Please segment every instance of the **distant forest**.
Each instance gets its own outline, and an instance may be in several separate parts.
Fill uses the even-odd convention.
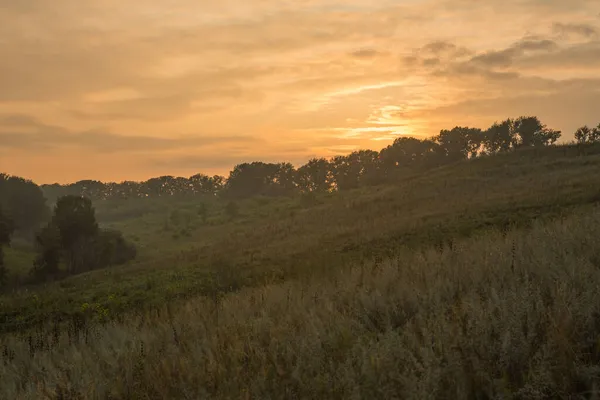
[[[4,265],[2,247],[10,244],[13,234],[34,242],[37,249],[37,256],[31,272],[36,280],[75,274],[86,270],[124,263],[136,257],[136,247],[127,242],[120,232],[99,228],[92,202],[114,199],[152,198],[173,196],[184,197],[217,197],[228,201],[228,213],[235,214],[236,200],[257,196],[292,196],[296,194],[311,195],[321,192],[341,191],[390,182],[406,174],[417,173],[452,163],[522,150],[542,148],[553,145],[561,136],[561,132],[547,127],[537,117],[527,116],[495,123],[486,130],[458,126],[450,130],[443,130],[436,136],[423,139],[400,137],[381,151],[365,150],[356,151],[348,155],[329,158],[314,158],[298,168],[289,163],[271,163],[257,162],[238,164],[227,177],[198,174],[189,178],[168,176],[154,178],[144,182],[105,183],[89,180],[63,185],[58,184],[38,186],[34,182],[18,177],[0,174],[0,287],[7,285],[7,273]],[[582,127],[575,132],[575,141],[581,145],[600,142],[600,125],[594,128]],[[62,263],[67,269],[59,269]]]
[[[288,196],[300,193],[330,192],[336,190],[346,190],[388,182],[402,174],[421,171],[459,161],[505,153],[520,149],[551,146],[561,137],[561,132],[549,128],[536,117],[526,116],[495,123],[486,130],[466,127],[456,127],[450,130],[442,130],[437,136],[421,139],[410,137],[399,137],[390,145],[380,151],[360,150],[347,155],[328,158],[314,158],[298,168],[289,163],[272,163],[256,162],[239,164],[233,168],[228,177],[198,174],[188,178],[182,177],[164,176],[150,179],[144,182],[105,183],[93,180],[87,180],[65,185],[56,184],[39,186],[29,180],[0,173],[0,210],[9,215],[17,231],[24,233],[35,233],[42,222],[47,221],[51,215],[51,206],[64,196],[74,196],[85,197],[95,202],[109,199],[148,198],[166,196],[196,197],[201,196],[217,196],[229,200],[243,199],[255,196]],[[582,127],[575,132],[575,140],[580,144],[600,142],[600,123],[596,128]]]
[[[256,162],[239,164],[230,172],[229,177],[199,174],[189,177],[162,176],[142,182],[103,183],[95,180],[87,180],[65,185],[55,184],[42,186],[45,195],[51,203],[62,196],[69,195],[85,196],[93,200],[102,200],[114,198],[137,198],[163,196],[178,196],[219,195],[229,199],[241,199],[259,195],[268,196],[284,196],[299,193],[354,189],[361,186],[382,184],[400,173],[413,170],[417,171],[462,160],[508,152],[520,148],[546,146],[554,144],[561,137],[561,132],[547,127],[537,117],[527,116],[495,123],[487,129],[456,127],[450,130],[442,130],[438,135],[421,140],[413,137],[399,137],[390,145],[380,151],[366,150],[355,151],[348,155],[329,158],[314,158],[298,168],[289,163],[272,163]],[[600,142],[600,125],[595,128],[583,127],[577,130],[575,137],[578,143]]]

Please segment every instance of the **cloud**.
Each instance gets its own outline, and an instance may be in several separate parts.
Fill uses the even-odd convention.
[[[242,143],[249,144],[259,142],[257,138],[246,136],[203,136],[170,138],[166,137],[130,136],[112,133],[101,130],[92,130],[75,133],[65,128],[45,124],[30,116],[17,114],[0,117],[0,148],[27,150],[50,150],[60,148],[68,148],[84,150],[99,153],[121,153],[165,151],[184,148],[189,149],[196,149],[215,144],[231,143]]]
[[[350,53],[352,57],[360,59],[369,59],[382,55],[382,53],[374,49],[360,49],[362,50],[357,50]]]
[[[573,35],[582,36],[588,38],[593,38],[598,36],[598,28],[590,24],[566,23],[553,23],[553,31],[558,34],[566,36]]]
[[[50,179],[140,177],[152,173],[169,174],[172,167],[185,174],[184,168],[227,169],[242,156],[273,159],[344,152],[361,147],[383,148],[396,134],[430,135],[442,126],[481,121],[534,111],[552,110],[552,120],[569,132],[576,125],[575,116],[590,119],[589,104],[598,104],[596,80],[600,78],[600,4],[595,0],[413,0],[400,2],[396,0],[226,0],[215,2],[172,0],[168,5],[151,0],[139,0],[135,5],[118,0],[26,0],[6,2],[0,8],[0,116],[0,168]],[[95,164],[84,171],[77,166],[83,161]],[[587,102],[576,100],[579,92]]]
[[[487,67],[496,67],[505,68],[510,66],[517,57],[521,57],[534,52],[549,52],[554,50],[559,47],[556,42],[547,39],[537,40],[524,39],[516,43],[505,49],[498,51],[489,51],[475,56],[469,61],[471,63]]]

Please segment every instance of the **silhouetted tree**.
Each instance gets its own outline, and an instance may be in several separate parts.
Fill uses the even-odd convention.
[[[386,175],[392,175],[397,171],[405,169],[417,169],[432,166],[440,162],[439,158],[441,154],[438,144],[432,139],[421,140],[413,137],[399,137],[392,144],[381,151],[380,156],[381,163]]]
[[[14,224],[12,220],[4,213],[2,208],[0,206],[0,246],[4,245],[8,245],[10,243],[11,237],[14,231]]]
[[[202,174],[197,174],[189,178],[189,186],[193,194],[202,195],[215,195],[222,189],[224,182],[224,177],[216,175],[212,177]]]
[[[451,130],[442,130],[439,135],[435,138],[440,147],[440,149],[446,160],[451,162],[465,159],[476,156],[483,140],[483,135],[481,130],[476,128],[460,127],[457,126]]]
[[[299,168],[296,175],[297,184],[302,192],[325,192],[330,191],[333,185],[333,177],[330,162],[324,158],[313,158],[308,161],[308,163]]]
[[[514,121],[514,131],[518,136],[520,140],[518,145],[523,147],[534,146],[541,146],[554,144],[561,137],[561,132],[547,128],[537,117],[531,116],[529,117],[520,117]]]
[[[598,124],[598,126],[592,129],[591,135],[590,136],[590,140],[593,142],[600,142],[600,124]]]
[[[514,130],[520,139],[518,144],[523,147],[532,146],[534,145],[536,141],[535,138],[538,132],[542,130],[543,126],[537,117],[520,117],[514,121]]]
[[[577,142],[581,144],[587,143],[591,142],[592,133],[592,129],[590,129],[587,125],[582,127],[581,127],[575,132],[574,136]]]
[[[245,198],[259,195],[274,196],[292,194],[295,190],[295,185],[294,181],[295,171],[292,165],[288,163],[273,164],[273,163],[254,162],[236,165],[231,172],[224,189],[225,197],[236,198]]]
[[[58,199],[54,209],[54,215],[46,227],[40,231],[36,237],[36,242],[38,253],[32,272],[36,278],[45,278],[58,275],[60,262],[64,260],[67,267],[67,273],[71,274],[102,267],[121,264],[135,258],[137,254],[136,247],[126,241],[120,232],[112,230],[100,230],[96,221],[95,212],[90,199],[78,196],[65,196]]]
[[[337,156],[333,157],[330,164],[332,167],[332,173],[337,190],[347,190],[356,188],[359,186],[359,182],[361,170],[361,166],[353,155],[347,155],[345,156]]]
[[[597,127],[593,128],[589,128],[588,126],[584,126],[578,129],[575,133],[575,137],[576,141],[580,144],[600,142],[600,123]]]
[[[97,236],[91,241],[92,245],[90,246],[85,258],[86,260],[86,267],[89,269],[100,268],[106,266],[117,265],[121,265],[135,258],[137,254],[137,250],[135,246],[127,241],[123,236],[121,232],[114,230],[100,230]]]
[[[62,253],[60,231],[54,224],[50,223],[40,231],[36,236],[36,245],[38,254],[35,259],[32,271],[32,275],[37,279],[45,279],[49,277],[54,276],[59,272],[59,267]]]
[[[8,276],[7,269],[5,264],[4,257],[3,247],[10,244],[11,238],[14,231],[14,225],[12,220],[8,216],[4,214],[0,206],[0,290],[6,285]]]
[[[65,195],[81,196],[86,197],[92,199],[103,199],[105,195],[106,191],[106,185],[101,182],[93,180],[83,180],[66,186],[64,191],[61,197]]]
[[[514,133],[513,122],[510,118],[499,123],[496,122],[483,133],[483,140],[484,152],[487,154],[494,154],[500,152],[506,152],[514,148],[517,143],[517,140]]]
[[[356,151],[350,154],[352,161],[358,165],[359,177],[359,185],[372,185],[381,183],[383,180],[383,175],[381,169],[380,153],[372,150],[359,150],[361,151]]]
[[[275,168],[274,177],[271,194],[276,196],[281,195],[289,195],[294,194],[297,190],[295,179],[296,173],[297,172],[292,164],[287,162],[285,163],[278,163]]]
[[[32,234],[46,221],[49,216],[49,210],[46,204],[46,200],[40,187],[31,181],[18,177],[0,174],[0,206],[13,222],[15,231],[24,235]]]
[[[60,233],[61,247],[65,253],[67,260],[67,265],[70,272],[74,272],[81,268],[82,258],[89,241],[98,234],[98,225],[96,221],[95,212],[90,199],[77,196],[66,196],[58,199],[54,212],[51,224],[57,227]]]

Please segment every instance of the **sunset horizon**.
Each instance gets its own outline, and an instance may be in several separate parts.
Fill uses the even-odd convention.
[[[592,1],[576,0],[568,2],[529,0],[490,1],[483,4],[469,0],[351,1],[225,1],[212,5],[178,0],[167,6],[144,0],[135,5],[114,1],[34,0],[0,7],[1,54],[0,77],[0,172],[22,176],[41,184],[68,183],[89,179],[106,182],[139,181],[167,175],[188,177],[197,173],[227,175],[236,164],[255,161],[290,162],[297,167],[314,157],[329,157],[363,149],[380,150],[401,136],[429,137],[456,126],[483,128],[506,118],[534,115],[551,128],[562,131],[561,141],[571,140],[576,129],[583,125],[597,126],[600,95],[600,5]]]

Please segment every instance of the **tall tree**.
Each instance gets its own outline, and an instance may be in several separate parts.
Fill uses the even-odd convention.
[[[15,231],[27,235],[32,234],[49,218],[49,212],[43,192],[36,184],[29,180],[4,174],[0,174],[0,205],[3,209],[5,214],[9,216],[14,223]]]
[[[554,144],[561,136],[561,132],[556,130],[550,129],[540,121],[537,117],[531,116],[518,117],[514,122],[514,130],[519,138],[519,146],[525,147],[534,146],[544,146]]]
[[[212,177],[202,174],[197,174],[189,178],[189,185],[190,189],[194,194],[199,195],[210,195],[214,196],[221,190],[224,184],[224,177],[216,175]]]
[[[592,129],[591,135],[591,141],[594,142],[600,142],[600,124],[598,124],[598,126]]]
[[[381,183],[384,179],[382,172],[380,154],[379,152],[371,150],[361,150],[352,153],[350,156],[359,167],[359,185],[373,185]]]
[[[592,129],[590,129],[587,125],[582,127],[578,128],[574,135],[575,138],[577,142],[581,144],[590,142],[590,136],[591,138]]]
[[[517,142],[513,127],[513,122],[510,118],[499,123],[497,121],[483,133],[483,140],[484,152],[488,154],[494,154],[500,152],[506,152],[515,146]]]
[[[436,159],[439,157],[439,146],[434,139],[426,139],[422,140],[412,137],[399,137],[392,144],[381,151],[380,155],[381,165],[387,175],[394,174],[396,171],[410,168],[415,169],[431,166],[437,163]]]
[[[282,163],[278,164],[259,162],[253,162],[236,165],[230,174],[224,189],[225,196],[232,198],[244,198],[259,195],[273,196],[289,194],[295,189],[294,176],[295,172],[292,165],[288,163]]]
[[[273,195],[289,195],[295,193],[297,189],[297,186],[295,180],[296,170],[292,164],[287,162],[277,164],[274,173],[274,178],[272,187],[274,188]]]
[[[578,129],[575,133],[575,138],[577,142],[581,144],[588,143],[592,143],[600,141],[600,123],[598,127],[592,128],[587,127],[589,126],[584,126]]]
[[[59,199],[58,200],[54,210],[54,215],[51,222],[58,230],[60,234],[61,247],[66,252],[68,267],[71,273],[82,267],[81,253],[87,245],[87,242],[98,234],[99,229],[96,221],[95,212],[90,199],[77,196],[66,196]]]
[[[436,138],[436,140],[440,147],[440,149],[448,161],[454,161],[463,160],[477,155],[482,141],[483,135],[481,130],[476,128],[460,127],[458,126],[450,130],[442,130]]]
[[[306,164],[300,167],[297,172],[296,178],[297,184],[301,191],[306,192],[325,192],[331,190],[333,183],[333,179],[330,162],[324,158],[314,158],[309,160]]]
[[[38,233],[35,240],[37,251],[37,255],[34,261],[32,272],[35,278],[40,279],[46,278],[50,276],[55,276],[59,271],[59,267],[62,253],[60,232],[55,224],[50,223]]]
[[[536,143],[535,137],[537,133],[543,129],[543,125],[538,118],[533,116],[531,117],[521,117],[517,118],[514,122],[514,132],[518,135],[519,139],[519,146],[525,147],[532,146]]]
[[[8,216],[4,214],[0,206],[0,289],[6,285],[7,281],[7,270],[5,265],[4,258],[3,246],[10,244],[11,238],[14,231],[14,225],[12,221]]]
[[[357,188],[359,185],[359,181],[362,168],[354,154],[349,155],[333,157],[330,164],[332,167],[332,174],[334,178],[335,184],[338,190],[347,190]]]
[[[54,209],[54,214],[50,223],[38,233],[36,240],[38,255],[34,263],[33,274],[40,279],[55,275],[59,272],[60,261],[64,259],[69,274],[78,273],[83,271],[111,265],[121,264],[134,258],[137,253],[135,247],[126,241],[120,232],[109,230],[100,230],[96,221],[95,212],[90,199],[79,196],[64,196],[59,198]]]

